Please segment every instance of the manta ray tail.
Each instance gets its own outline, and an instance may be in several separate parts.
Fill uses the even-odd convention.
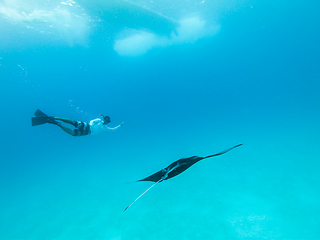
[[[153,184],[146,190],[138,197],[130,204],[125,208],[123,212],[124,212],[133,204],[141,197],[155,185],[163,180],[164,179],[161,179],[159,180]]]

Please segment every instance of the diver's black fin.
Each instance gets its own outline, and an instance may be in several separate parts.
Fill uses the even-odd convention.
[[[48,115],[47,115],[38,109],[37,109],[34,114],[36,117],[48,117]]]
[[[59,123],[55,121],[54,117],[50,116],[47,115],[38,109],[37,109],[34,114],[37,117],[33,117],[31,118],[32,122],[32,126],[34,126],[41,125],[47,123],[55,124]]]
[[[46,117],[33,117],[31,118],[32,122],[32,126],[43,125],[41,124],[49,123],[52,118],[53,117],[48,117],[48,116]]]

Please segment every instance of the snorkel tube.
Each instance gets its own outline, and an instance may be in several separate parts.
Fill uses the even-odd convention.
[[[109,116],[105,116],[101,114],[99,114],[101,119],[103,122],[103,124],[107,124],[111,122],[110,117]]]

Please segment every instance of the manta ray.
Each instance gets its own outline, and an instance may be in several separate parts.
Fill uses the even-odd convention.
[[[149,188],[124,209],[124,211],[125,211],[156,184],[174,177],[180,174],[196,163],[204,159],[213,157],[221,155],[226,153],[233,149],[242,145],[243,144],[239,144],[237,145],[232,147],[215,154],[204,157],[193,156],[188,158],[182,158],[172,163],[168,166],[153,174],[145,178],[141,179],[135,182],[145,181],[149,181],[154,182]]]

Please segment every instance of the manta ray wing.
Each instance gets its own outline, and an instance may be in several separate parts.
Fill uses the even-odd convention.
[[[164,170],[161,170],[143,179],[137,181],[147,181],[156,182],[158,181],[164,176],[163,171]]]

